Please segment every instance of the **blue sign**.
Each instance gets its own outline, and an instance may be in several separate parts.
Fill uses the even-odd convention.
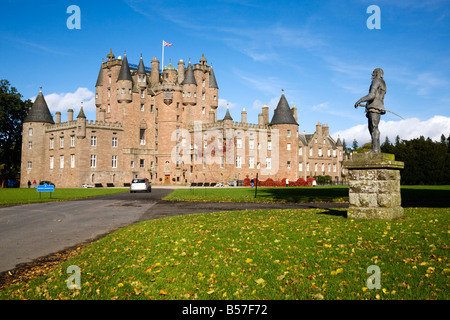
[[[53,185],[49,185],[46,184],[42,185],[38,185],[37,188],[37,192],[54,192],[55,186]]]

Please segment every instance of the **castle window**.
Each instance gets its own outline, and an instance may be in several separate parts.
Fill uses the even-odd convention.
[[[143,90],[141,90],[141,98],[145,98],[145,91]],[[130,92],[131,94],[131,89]]]
[[[207,112],[206,111],[205,107],[202,107],[202,113],[203,115]]]
[[[254,139],[249,139],[249,149],[252,150],[254,149]]]
[[[309,153],[310,158],[313,154],[313,149],[314,148],[310,147],[309,152]]]
[[[140,129],[140,145],[144,145],[146,144],[145,137],[145,129]]]
[[[140,159],[140,168],[144,168],[145,166],[145,160],[144,159]]]
[[[97,140],[96,136],[91,136],[91,146],[96,146],[97,144]]]
[[[153,113],[154,107],[153,103],[150,107],[150,112]]]
[[[144,110],[144,104],[141,104],[140,111],[143,112]]]
[[[333,164],[333,172],[336,172],[336,164]]]
[[[32,169],[32,162],[30,161],[27,162],[27,167],[28,169]]]
[[[302,147],[299,147],[299,150],[298,155],[300,155],[301,157],[302,153]]]
[[[241,149],[242,147],[242,139],[241,138],[237,138],[236,142],[237,140],[237,148]]]
[[[64,155],[61,155],[60,158],[60,168],[64,168]]]
[[[336,150],[333,150],[333,157],[336,157]]]
[[[112,147],[116,148],[118,145],[118,139],[117,137],[113,137],[112,140]]]
[[[191,93],[189,91],[187,94],[188,97],[191,97]]]
[[[254,168],[254,158],[255,157],[251,156],[249,158],[249,168],[252,169]]]
[[[224,157],[222,156],[220,156],[220,168],[224,168]]]
[[[300,164],[299,162],[299,171],[303,171],[303,168],[301,167],[303,167],[301,162]]]
[[[138,82],[141,82],[141,75],[138,75]]]
[[[202,87],[205,87],[205,80],[202,80]]]
[[[90,167],[92,168],[96,168],[96,156],[94,153],[92,156],[91,154],[90,161]]]
[[[111,91],[109,87],[108,89],[108,98],[112,97],[111,96]]]
[[[54,167],[54,156],[50,156],[50,162],[49,160],[50,168],[51,169],[55,168]]]
[[[75,136],[73,135],[69,138],[71,138],[71,147],[75,147]]]
[[[266,167],[267,169],[271,169],[271,159],[272,158],[268,157],[266,159]]]
[[[287,130],[287,137],[290,137],[291,135],[291,130]]]
[[[310,167],[308,162],[306,166],[306,171],[310,171]]]
[[[130,94],[131,96],[132,93],[131,89],[129,89],[128,94]]]
[[[331,172],[331,165],[332,164],[328,163],[328,172]]]
[[[290,169],[291,167],[291,161],[287,161],[287,168]]]
[[[110,85],[111,83],[111,75],[109,75],[109,81],[108,79]]]
[[[322,154],[322,148],[319,148],[318,151],[318,156],[320,157],[324,156]]]
[[[29,133],[28,134],[29,136],[33,136],[33,128],[29,128]]]
[[[241,168],[241,156],[236,156],[236,168]]]
[[[125,94],[125,88],[122,88],[121,93],[124,94]]]
[[[325,172],[325,166],[322,162],[321,169],[322,170],[320,171]]]
[[[32,141],[29,141],[28,144],[28,149],[32,149]]]
[[[117,168],[117,155],[113,155],[112,158],[112,168]]]
[[[331,155],[331,151],[329,148],[327,151],[327,156],[330,157]]]
[[[71,156],[71,168],[75,168],[75,155],[73,154],[69,155]]]
[[[64,148],[64,137],[60,137],[60,148]]]
[[[107,106],[107,112],[110,113],[111,112],[110,105],[109,103]]]
[[[215,102],[217,100],[217,96],[214,96],[213,99]]]
[[[288,151],[291,150],[291,144],[289,143],[287,143],[287,149]]]
[[[131,161],[130,166],[132,168],[134,168],[134,161]]]
[[[267,141],[267,150],[272,150],[272,145],[271,141]]]
[[[54,138],[50,138],[50,149],[54,149]]]
[[[179,122],[180,118],[180,116],[178,114],[176,117],[176,121]]]
[[[205,100],[206,96],[205,97],[205,93],[202,93],[202,100]]]

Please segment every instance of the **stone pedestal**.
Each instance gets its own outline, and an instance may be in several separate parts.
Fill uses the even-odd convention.
[[[343,167],[348,170],[349,188],[349,207],[347,217],[354,219],[384,219],[389,220],[396,219],[403,216],[403,209],[401,206],[400,181],[400,169],[404,169],[404,162],[396,161],[394,154],[378,153],[365,153],[363,154],[353,154],[352,160],[347,160],[343,162]]]

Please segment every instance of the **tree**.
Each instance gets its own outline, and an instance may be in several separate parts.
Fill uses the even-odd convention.
[[[355,152],[358,148],[358,143],[356,139],[354,139],[352,145],[353,152],[354,150]]]
[[[32,105],[30,100],[23,101],[22,96],[15,87],[11,87],[9,81],[5,80],[0,80],[0,166],[0,179],[15,179],[20,172],[22,139],[22,122]]]

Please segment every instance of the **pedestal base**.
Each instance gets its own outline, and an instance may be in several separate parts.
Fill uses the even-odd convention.
[[[357,219],[383,219],[390,220],[399,218],[403,216],[403,209],[401,206],[400,181],[400,171],[404,166],[404,162],[395,161],[394,155],[382,153],[368,153],[364,154],[354,154],[351,160],[347,160],[343,162],[343,167],[348,169],[349,185],[349,201],[348,218]]]

